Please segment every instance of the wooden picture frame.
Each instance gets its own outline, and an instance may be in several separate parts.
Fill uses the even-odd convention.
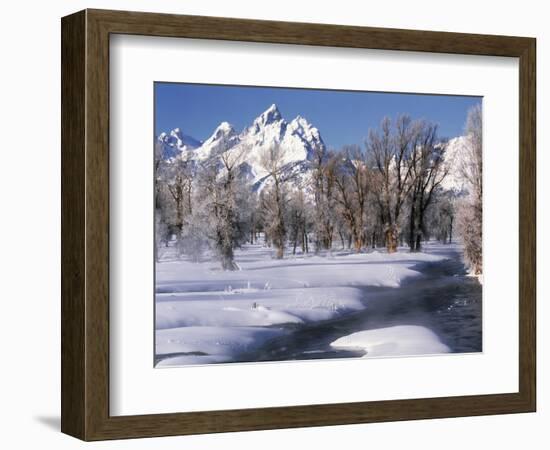
[[[62,18],[62,388],[62,432],[86,440],[130,438],[390,421],[525,412],[536,411],[536,334],[535,330],[536,242],[536,116],[536,40],[531,38],[296,23],[99,10],[86,10]],[[356,48],[513,57],[519,58],[519,119],[520,129],[519,150],[520,183],[519,198],[519,391],[515,393],[263,408],[129,416],[109,416],[109,38],[110,34],[123,34]]]

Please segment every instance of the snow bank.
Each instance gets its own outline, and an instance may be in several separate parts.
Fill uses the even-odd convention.
[[[168,356],[162,360],[158,365],[171,365],[200,364],[231,361],[240,354],[255,350],[269,340],[284,334],[283,330],[257,327],[212,327],[203,326],[199,327],[183,327],[156,331],[156,357]]]
[[[191,365],[203,365],[208,364],[229,362],[232,359],[226,356],[212,355],[186,355],[182,356],[170,357],[160,360],[156,365],[156,367],[177,367]]]
[[[407,326],[396,326],[385,328],[362,331],[340,338],[330,344],[333,348],[347,349],[351,348],[364,350],[366,353],[364,357],[415,355],[446,353],[451,350],[439,340],[438,336],[426,327],[418,326]]]
[[[343,313],[362,309],[364,306],[361,300],[362,290],[355,288],[325,288],[256,290],[248,288],[243,290],[235,289],[229,292],[220,292],[168,294],[157,294],[156,315],[156,329],[163,329],[190,326],[266,326],[291,323],[297,324],[310,321],[327,320]]]
[[[251,287],[257,289],[288,289],[318,287],[378,286],[383,287],[399,287],[404,280],[421,274],[412,268],[417,264],[442,260],[445,256],[426,253],[410,253],[405,251],[392,254],[377,252],[356,254],[352,253],[343,253],[330,256],[290,256],[281,260],[271,259],[271,250],[256,245],[237,252],[236,259],[241,271],[220,271],[217,261],[209,261],[202,263],[194,263],[186,261],[168,261],[157,264],[157,284],[156,289],[158,293],[185,292],[212,292]]]

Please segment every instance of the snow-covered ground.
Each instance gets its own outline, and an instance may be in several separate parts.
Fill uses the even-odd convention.
[[[258,348],[266,342],[289,332],[283,324],[299,325],[309,322],[326,320],[368,307],[368,300],[361,288],[365,286],[399,287],[404,280],[421,274],[412,268],[419,263],[445,259],[445,254],[438,254],[437,247],[429,247],[428,252],[413,254],[404,249],[397,253],[389,255],[382,251],[357,254],[345,251],[337,251],[321,256],[310,254],[288,255],[282,260],[271,259],[271,249],[258,244],[246,246],[236,252],[236,261],[240,270],[232,272],[220,270],[219,264],[214,258],[205,258],[204,262],[196,263],[176,258],[173,247],[161,249],[162,257],[156,268],[156,348],[157,366],[174,366],[228,362]]]
[[[304,323],[328,320],[369,306],[362,287],[373,286],[398,288],[404,280],[422,275],[412,267],[423,262],[432,262],[444,259],[445,255],[437,251],[441,247],[429,245],[426,253],[411,254],[405,248],[394,254],[388,254],[383,251],[357,254],[346,251],[337,251],[321,256],[310,254],[288,255],[282,260],[271,259],[271,249],[259,244],[246,246],[236,252],[236,260],[240,271],[222,271],[218,262],[206,256],[204,262],[196,263],[176,258],[172,247],[163,249],[161,260],[156,266],[156,354],[159,366],[174,366],[232,361],[245,353],[255,350],[268,341],[289,332],[282,324],[293,324],[298,327]]]

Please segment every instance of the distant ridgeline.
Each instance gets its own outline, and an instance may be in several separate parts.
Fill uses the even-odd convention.
[[[282,148],[281,157],[285,172],[283,178],[306,190],[311,177],[307,175],[314,166],[313,162],[320,152],[324,153],[328,150],[322,138],[320,131],[305,118],[299,115],[290,122],[283,118],[277,106],[273,104],[255,119],[252,124],[239,133],[227,122],[221,122],[209,138],[203,142],[183,133],[179,127],[167,133],[163,132],[156,138],[161,147],[160,152],[164,160],[169,161],[179,158],[196,163],[203,163],[216,158],[222,153],[230,150],[240,152],[240,174],[244,175],[255,191],[261,189],[264,183],[269,182],[269,176],[261,161],[262,155],[269,147],[276,146]],[[464,137],[456,137],[446,142],[446,159],[450,168],[459,166],[456,161],[460,154],[459,150],[463,144]],[[444,188],[460,191],[465,188],[460,176],[451,171],[443,183]]]

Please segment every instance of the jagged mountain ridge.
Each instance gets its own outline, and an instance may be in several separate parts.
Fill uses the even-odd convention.
[[[157,139],[162,145],[164,159],[170,159],[176,157],[185,152],[196,149],[202,145],[202,142],[188,135],[184,134],[178,127],[169,132],[171,133],[161,132]]]
[[[178,127],[169,133],[161,133],[156,139],[162,144],[164,159],[183,158],[200,164],[219,157],[222,152],[232,152],[240,154],[240,171],[256,189],[261,189],[267,181],[268,174],[261,161],[263,153],[271,146],[279,146],[282,150],[283,177],[293,179],[297,185],[305,186],[310,176],[310,169],[315,149],[325,149],[326,147],[319,130],[299,115],[289,122],[284,119],[276,105],[272,104],[239,134],[232,125],[224,121],[216,128],[210,137],[203,142],[183,133]],[[443,189],[461,192],[465,190],[464,183],[458,173],[461,159],[461,150],[465,144],[466,136],[459,136],[448,141],[445,159],[450,171],[442,185]]]
[[[318,129],[308,122],[305,118],[298,116],[290,122],[283,118],[277,106],[273,104],[255,119],[252,124],[239,133],[227,122],[222,122],[214,131],[210,137],[203,142],[183,134],[179,129],[174,130],[168,134],[162,132],[157,139],[163,145],[163,155],[168,159],[179,157],[201,163],[217,157],[224,151],[238,153],[242,161],[241,173],[245,173],[251,183],[259,187],[266,180],[267,173],[263,166],[261,159],[266,150],[272,146],[278,146],[281,150],[281,159],[287,176],[293,174],[298,176],[306,172],[316,148],[325,149],[325,144]]]

